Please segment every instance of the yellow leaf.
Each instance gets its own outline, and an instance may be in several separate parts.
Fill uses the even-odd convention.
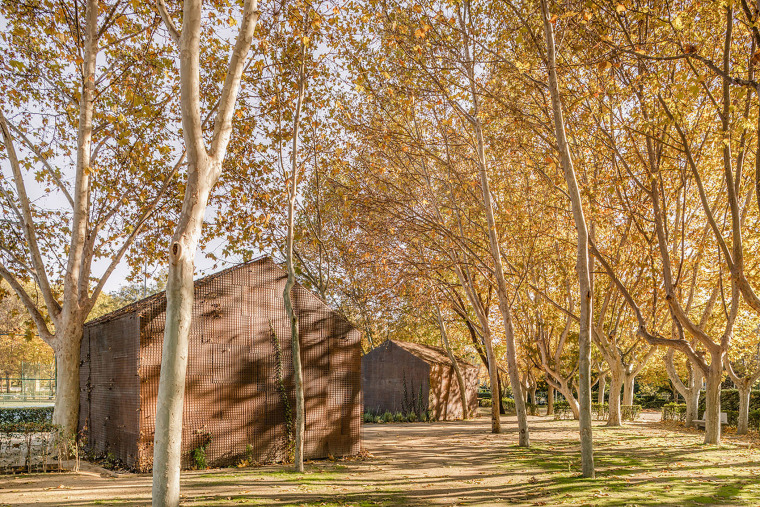
[[[627,8],[621,3],[616,4],[616,5],[615,9],[618,14],[622,14],[626,12]]]

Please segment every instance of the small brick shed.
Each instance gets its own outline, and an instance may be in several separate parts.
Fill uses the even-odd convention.
[[[365,411],[383,412],[388,411],[395,413],[401,411],[421,395],[423,407],[430,410],[433,417],[438,420],[450,420],[463,418],[459,387],[452,363],[444,349],[405,341],[388,340],[362,357],[362,381]],[[478,367],[457,357],[467,390],[467,399],[470,413],[474,413],[477,407]]]
[[[270,258],[260,258],[195,281],[195,288],[184,405],[182,445],[184,468],[192,465],[191,452],[211,436],[206,459],[211,466],[231,465],[246,456],[263,463],[281,460],[287,453],[286,405],[295,410],[290,332],[282,295],[287,276]],[[110,453],[124,463],[140,471],[151,470],[156,406],[166,308],[166,294],[159,293],[87,323],[81,348],[81,397],[79,425],[87,449],[97,454]],[[314,458],[357,454],[360,450],[360,424],[362,401],[360,369],[361,333],[307,289],[297,284],[291,294],[298,314],[305,387],[305,458]]]

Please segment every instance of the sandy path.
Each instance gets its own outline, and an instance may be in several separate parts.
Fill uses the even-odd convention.
[[[363,427],[364,448],[374,456],[364,461],[318,461],[307,464],[307,473],[301,477],[280,466],[183,472],[183,505],[194,506],[238,505],[351,505],[360,506],[383,505],[542,505],[548,478],[542,464],[525,460],[526,453],[516,449],[516,422],[514,417],[503,417],[503,434],[490,434],[490,420],[483,417],[473,421],[406,424],[370,424]],[[80,474],[60,474],[13,476],[0,476],[0,506],[17,506],[148,505],[150,501],[151,476],[126,474],[115,477],[104,477],[94,473]],[[531,417],[531,440],[546,456],[560,458],[560,470],[577,469],[577,421],[556,421],[543,417]],[[628,426],[627,434],[639,438],[675,436],[669,430],[641,421]],[[606,433],[601,421],[596,423],[600,437]],[[615,457],[620,450],[613,447],[609,452]],[[696,440],[700,438],[697,434],[686,438]]]

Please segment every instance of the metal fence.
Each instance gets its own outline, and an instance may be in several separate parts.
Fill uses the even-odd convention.
[[[0,376],[0,403],[7,402],[54,401],[56,393],[56,364],[34,363],[21,362],[21,375],[14,376],[8,375]]]

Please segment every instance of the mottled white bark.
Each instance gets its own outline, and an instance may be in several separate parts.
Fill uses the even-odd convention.
[[[289,184],[287,189],[288,204],[286,254],[287,280],[283,295],[286,312],[288,316],[291,331],[292,359],[294,374],[295,402],[294,448],[294,467],[296,472],[304,472],[304,453],[305,414],[303,372],[298,324],[298,319],[291,300],[291,291],[295,283],[294,254],[294,226],[295,210],[298,187],[298,148],[300,122],[305,86],[305,64],[302,51],[299,71],[298,94],[294,115],[292,136],[291,165],[291,170],[287,180]]]
[[[153,506],[174,507],[179,505],[182,421],[189,332],[192,316],[194,260],[210,191],[218,180],[232,129],[232,118],[243,69],[247,60],[258,15],[256,0],[245,0],[240,28],[229,63],[219,102],[210,149],[206,150],[200,108],[200,45],[202,14],[202,0],[185,0],[182,9],[183,16],[181,30],[178,36],[176,27],[164,16],[164,21],[173,37],[178,41],[180,56],[180,97],[182,124],[188,164],[188,175],[182,209],[169,251],[169,271],[166,291],[167,305],[161,368],[157,401],[153,467]],[[163,4],[159,1],[158,10],[165,15]]]
[[[553,28],[546,0],[541,0],[541,7],[546,41],[547,61],[549,77],[549,90],[551,95],[555,134],[560,157],[560,162],[566,182],[571,203],[573,217],[577,232],[577,270],[581,303],[580,309],[579,356],[579,382],[578,386],[579,400],[582,473],[584,477],[594,477],[595,473],[594,469],[591,409],[591,375],[590,366],[591,358],[592,296],[588,246],[589,237],[579,189],[571,155],[567,141],[556,69],[556,58]]]

